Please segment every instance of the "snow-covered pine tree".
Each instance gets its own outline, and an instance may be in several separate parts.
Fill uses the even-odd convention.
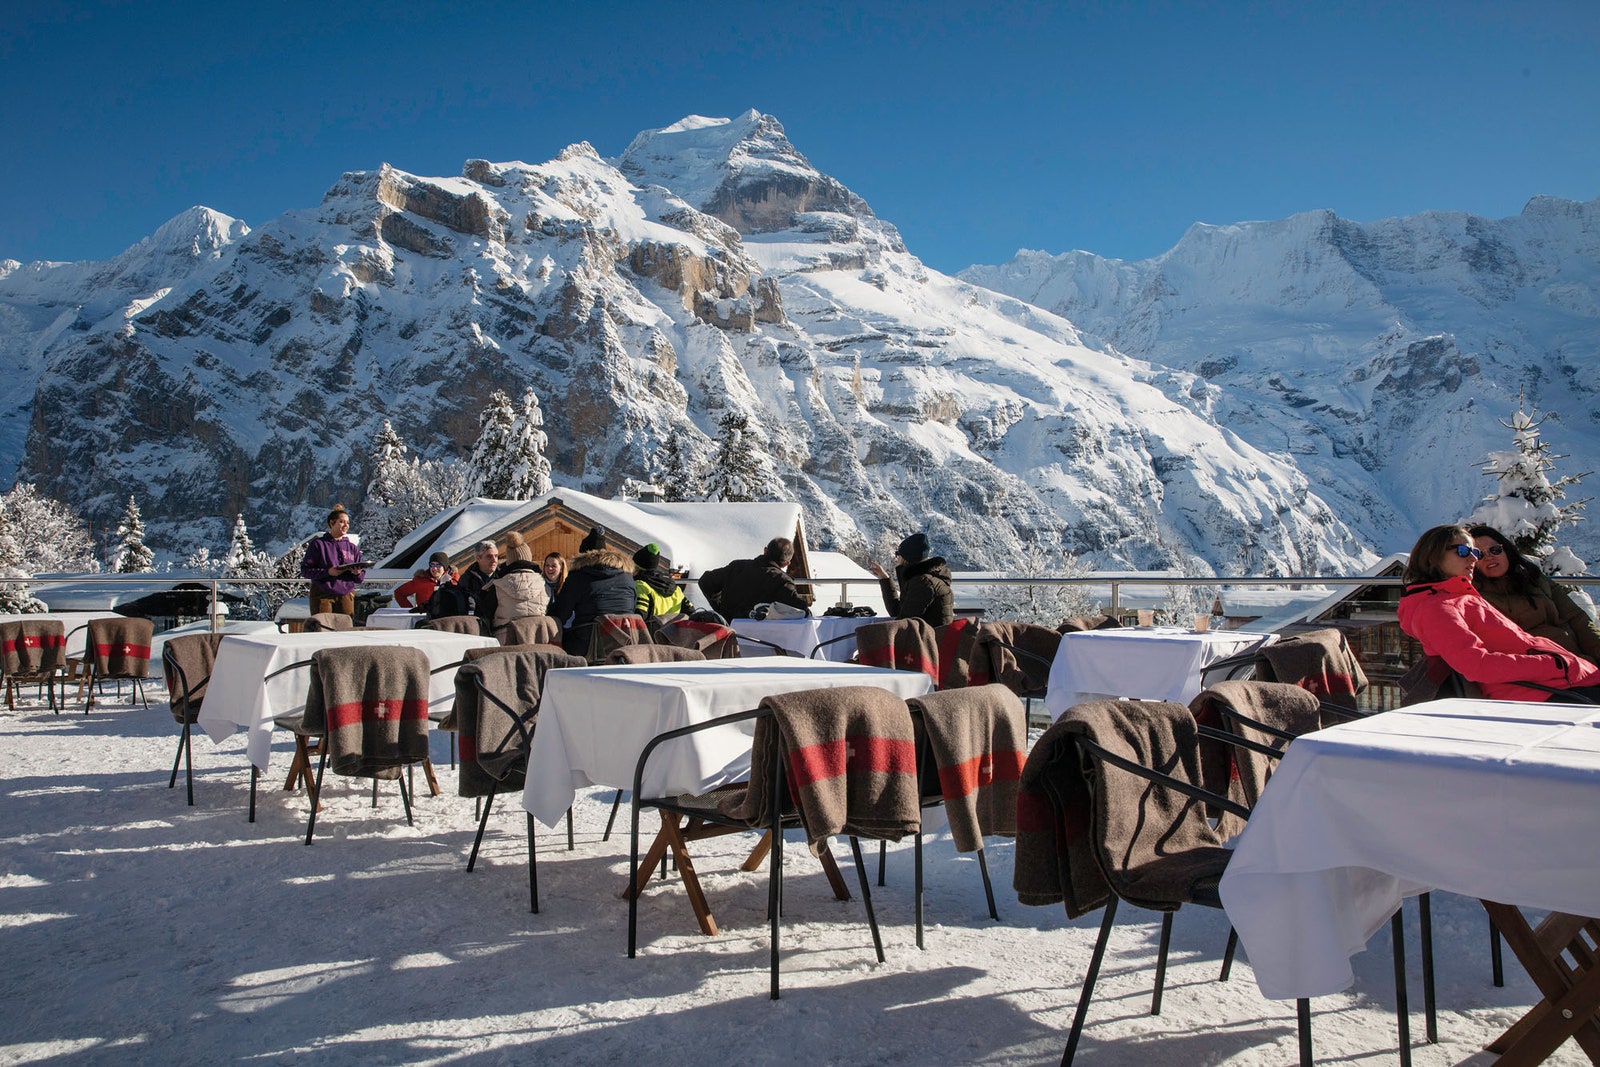
[[[115,532],[116,539],[110,569],[118,573],[134,573],[147,571],[151,568],[154,558],[153,553],[143,542],[145,527],[135,498],[130,495],[128,504]]]
[[[509,498],[517,416],[509,395],[501,390],[494,390],[479,417],[480,431],[468,464],[468,495],[503,499]]]
[[[1003,621],[1019,621],[1054,628],[1066,617],[1093,613],[1097,605],[1085,585],[1060,585],[1004,584],[991,587],[985,599],[986,617]],[[1028,541],[1023,546],[1013,573],[1022,578],[1084,578],[1090,573],[1087,564],[1076,557],[1062,551],[1058,545]]]
[[[551,466],[544,453],[549,440],[542,428],[544,419],[538,399],[532,388],[527,388],[512,428],[505,499],[527,500],[549,492],[551,488]]]
[[[406,445],[386,419],[374,439],[372,458],[372,478],[367,487],[359,523],[364,556],[380,560],[388,556],[401,539],[409,534],[427,519],[462,502],[467,496],[468,469],[460,463],[426,461],[406,456]]]
[[[231,579],[252,579],[274,577],[274,560],[267,552],[255,550],[242,513],[237,515],[224,565],[224,574]],[[268,584],[242,583],[230,590],[244,599],[233,610],[234,616],[246,619],[265,619],[271,616],[271,593]]]
[[[229,549],[224,564],[229,574],[236,574],[242,569],[249,566],[257,555],[242,513],[238,513],[231,533]]]
[[[1509,422],[1501,421],[1513,434],[1513,448],[1489,452],[1483,473],[1497,479],[1496,492],[1485,498],[1467,520],[1471,524],[1483,523],[1499,530],[1548,574],[1585,574],[1587,567],[1569,548],[1557,545],[1557,533],[1562,527],[1582,521],[1579,514],[1585,510],[1588,498],[1564,504],[1567,487],[1577,485],[1586,474],[1563,476],[1552,482],[1549,476],[1555,467],[1555,460],[1567,457],[1552,454],[1539,433],[1543,420],[1537,411],[1525,412],[1520,401],[1518,409]]]
[[[40,494],[32,483],[20,483],[0,496],[0,579],[20,579],[44,572],[95,572],[100,570],[85,523],[70,507]],[[31,596],[28,586],[19,582],[0,582],[0,610],[9,613],[37,613],[45,610],[45,605]]]
[[[692,488],[697,480],[693,462],[686,450],[682,435],[675,427],[668,434],[666,441],[656,454],[651,473],[654,483],[661,488],[664,501],[683,502],[693,499]]]
[[[716,451],[703,478],[707,501],[742,502],[778,499],[780,482],[771,458],[766,454],[759,436],[750,428],[748,415],[730,411],[720,419]]]

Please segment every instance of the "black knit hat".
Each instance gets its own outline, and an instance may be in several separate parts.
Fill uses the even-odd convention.
[[[925,534],[919,532],[911,535],[904,539],[896,549],[896,554],[909,563],[920,562],[926,558],[929,550],[929,543]]]
[[[580,553],[600,550],[605,548],[605,529],[601,526],[593,526],[580,544],[579,549]]]
[[[632,558],[634,564],[642,572],[654,570],[660,558],[660,550],[658,545],[654,543],[649,543],[637,551]]]
[[[438,563],[448,569],[449,565],[449,555],[443,551],[436,551],[430,555],[429,560],[430,564],[434,563]]]

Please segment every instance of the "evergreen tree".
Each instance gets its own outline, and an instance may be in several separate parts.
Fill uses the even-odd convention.
[[[143,542],[145,527],[135,498],[130,495],[127,507],[115,531],[116,540],[110,570],[119,573],[133,573],[149,571],[153,563],[153,553]]]
[[[720,419],[716,451],[705,474],[706,501],[742,502],[777,499],[779,482],[772,460],[764,451],[760,437],[750,428],[748,415],[730,411]]]
[[[1002,584],[991,587],[985,598],[985,617],[998,620],[1024,622],[1055,628],[1066,617],[1093,613],[1097,607],[1086,586],[1075,584],[1065,585]],[[1013,572],[1021,578],[1075,578],[1089,576],[1089,566],[1075,556],[1061,552],[1058,546],[1029,541],[1024,544]]]
[[[479,417],[480,431],[469,462],[468,495],[508,500],[512,485],[512,470],[518,417],[509,395],[502,390],[494,390]]]
[[[467,496],[467,469],[458,463],[426,461],[407,456],[407,446],[386,419],[373,440],[371,480],[368,484],[359,522],[364,557],[380,560],[388,556],[401,539],[413,531],[427,519],[462,502]]]
[[[239,512],[231,534],[229,550],[224,563],[228,573],[235,574],[250,566],[258,555],[249,534],[243,515]]]
[[[231,579],[246,579],[269,578],[274,576],[274,560],[269,554],[254,548],[243,515],[238,514],[232,531],[228,553],[224,563],[224,574]],[[233,592],[242,597],[242,601],[231,612],[237,617],[247,619],[266,619],[271,617],[271,586],[249,582],[233,587]]]
[[[655,484],[661,489],[664,500],[670,502],[683,502],[693,499],[692,488],[697,480],[691,456],[686,453],[682,434],[675,428],[670,431],[664,444],[656,454],[651,474]]]
[[[24,579],[35,573],[56,572],[96,572],[99,568],[85,523],[71,508],[48,497],[40,496],[32,483],[20,483],[0,496],[0,579]],[[45,610],[45,604],[32,597],[26,583],[0,581],[0,611],[11,613],[37,613]]]
[[[1554,455],[1539,433],[1543,421],[1538,412],[1525,412],[1519,399],[1519,408],[1510,421],[1501,423],[1513,432],[1513,449],[1489,452],[1483,473],[1497,479],[1496,492],[1484,498],[1467,522],[1494,526],[1549,574],[1584,574],[1587,566],[1569,549],[1557,546],[1557,532],[1564,526],[1576,524],[1589,499],[1565,503],[1566,487],[1578,485],[1585,474],[1563,476],[1552,482],[1548,475],[1555,469],[1555,460],[1566,457]]]
[[[542,428],[544,419],[538,399],[532,388],[526,388],[522,406],[512,427],[505,499],[528,500],[551,491],[551,465],[543,453],[549,440]]]

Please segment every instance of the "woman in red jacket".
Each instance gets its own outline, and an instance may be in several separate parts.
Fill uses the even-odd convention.
[[[1404,575],[1407,585],[1397,610],[1401,628],[1420,642],[1425,653],[1439,657],[1464,678],[1479,685],[1488,699],[1526,701],[1561,700],[1563,696],[1516,684],[1530,682],[1565,690],[1580,690],[1586,695],[1600,700],[1600,669],[1549,639],[1528,634],[1490,604],[1471,584],[1475,566],[1482,554],[1465,527],[1441,525],[1424,533],[1412,551]]]

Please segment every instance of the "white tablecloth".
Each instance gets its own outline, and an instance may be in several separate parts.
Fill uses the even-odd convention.
[[[428,657],[431,670],[461,660],[468,649],[496,645],[494,638],[425,631],[355,631],[288,634],[228,635],[221,643],[197,722],[215,742],[221,742],[241,727],[248,731],[247,750],[251,763],[264,771],[268,767],[275,716],[303,709],[309,681],[309,668],[287,672],[267,682],[266,675],[298,661],[309,660],[316,650],[327,647],[378,644],[420,648]],[[454,700],[454,670],[431,676],[430,704],[437,708]]]
[[[807,657],[822,642],[854,633],[862,624],[890,621],[883,617],[853,617],[819,616],[792,620],[772,620],[735,619],[730,624],[739,634],[770,642]],[[857,647],[853,641],[842,640],[823,649],[818,658],[838,662],[849,662]],[[761,645],[741,643],[741,655],[755,657],[776,654]]]
[[[66,654],[69,658],[80,659],[85,657],[87,634],[86,623],[92,619],[105,618],[123,618],[119,613],[110,611],[61,611],[32,614],[0,613],[0,622],[52,620],[61,622],[66,633]]]
[[[410,609],[397,607],[385,607],[374,610],[367,618],[365,624],[367,628],[404,630],[414,628],[426,619],[426,614],[413,613]]]
[[[1200,693],[1202,672],[1209,664],[1275,641],[1277,635],[1237,631],[1198,632],[1170,627],[1127,628],[1065,633],[1050,670],[1045,706],[1053,719],[1073,705],[1088,700],[1115,698],[1159,700],[1187,703]]]
[[[1257,804],[1221,883],[1222,901],[1244,945],[1263,995],[1276,999],[1324,995],[1348,986],[1353,979],[1349,960],[1410,894],[1439,889],[1509,904],[1590,916],[1600,915],[1600,707],[1443,699],[1296,738]]]
[[[524,807],[546,825],[555,825],[571,805],[577,788],[596,784],[631,789],[638,756],[653,737],[670,730],[757,707],[763,697],[786,692],[853,685],[876,685],[905,698],[927,694],[933,682],[924,674],[786,657],[561,669],[547,673],[526,776]],[[642,787],[647,795],[701,793],[748,775],[753,721],[709,731],[662,745],[653,755]]]

